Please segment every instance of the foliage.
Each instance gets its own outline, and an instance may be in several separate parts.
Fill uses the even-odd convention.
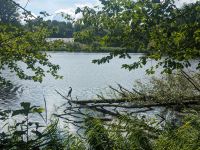
[[[187,100],[193,99],[194,97],[199,96],[199,92],[194,86],[194,85],[189,82],[181,73],[182,72],[177,72],[179,73],[170,74],[160,77],[153,77],[146,83],[143,82],[138,80],[135,84],[135,89],[140,93],[147,96],[148,97],[154,97],[159,103],[166,102],[166,103],[173,102],[181,103],[184,99]],[[191,78],[198,86],[199,84],[199,74],[195,73],[196,74],[190,74],[192,75]]]
[[[65,42],[67,43],[63,43],[56,48],[49,49],[46,51],[60,51],[75,52],[85,52],[90,51],[90,48],[86,45],[74,42]]]
[[[71,22],[60,22],[55,20],[51,21],[52,20],[48,20],[44,22],[48,25],[47,26],[48,30],[52,32],[50,33],[49,37],[52,38],[72,38],[73,32],[74,32],[74,28]],[[37,23],[37,19],[36,22],[34,19],[33,21],[32,19],[31,24]],[[27,24],[28,25],[31,23]]]
[[[49,38],[72,38],[72,37],[77,35],[73,33],[85,30],[86,27],[84,25],[78,24],[72,22],[67,20],[65,21],[49,20],[45,21],[44,21],[46,25],[48,30],[50,33]],[[32,19],[28,21],[24,26],[25,28],[29,28],[32,25],[38,25],[38,23],[37,19]],[[43,15],[43,13],[47,16],[50,14],[46,14],[46,12],[42,12]],[[65,18],[66,19],[64,15],[63,18]]]
[[[94,42],[92,41],[96,40],[94,39],[94,35],[92,31],[90,30],[84,30],[80,32],[74,34],[75,41],[86,44],[90,44]]]
[[[146,149],[151,150],[151,144],[150,140],[151,138],[148,133],[145,132],[145,129],[148,129],[148,125],[146,125],[144,121],[139,119],[135,118],[130,119],[129,117],[125,116],[121,118],[119,122],[116,120],[115,122],[107,124],[103,123],[103,122],[96,119],[91,119],[86,122],[86,128],[87,126],[86,132],[87,138],[91,147],[92,145],[94,149],[115,150],[119,150],[124,149],[129,150],[142,149]],[[152,127],[152,131],[153,133],[153,129]]]
[[[184,124],[182,126],[172,130],[168,129],[167,129],[161,134],[160,134],[158,139],[156,139],[155,144],[154,146],[155,150],[159,150],[163,149],[170,150],[199,150],[200,148],[200,139],[199,141],[200,133],[200,126],[199,117],[195,115],[194,115],[186,117]]]
[[[97,119],[88,118],[88,120],[86,120],[86,126],[87,128],[85,132],[87,136],[87,140],[92,150],[93,149],[99,149],[110,150],[114,147],[112,139],[109,139],[108,131],[104,128],[103,124]]]
[[[59,66],[53,64],[49,61],[49,57],[45,52],[41,52],[42,49],[47,49],[52,46],[44,39],[49,36],[49,32],[46,27],[44,23],[42,18],[37,17],[38,25],[31,25],[28,29],[21,26],[16,26],[15,24],[11,23],[4,22],[0,21],[0,74],[7,68],[12,72],[15,72],[17,76],[21,79],[38,81],[41,82],[43,77],[45,76],[45,72],[50,73],[57,78],[61,77],[57,75],[57,73]],[[11,0],[9,4],[11,3],[14,8],[18,5]],[[26,69],[31,71],[31,73],[27,73],[22,66],[25,66]],[[2,75],[0,76],[1,82],[5,80]],[[30,12],[25,12],[26,16],[30,16]],[[6,14],[0,14],[0,17],[6,17]],[[10,5],[4,5],[9,10]],[[41,66],[47,66],[46,70]],[[6,4],[8,3],[3,3]]]
[[[66,22],[68,23],[64,22],[59,22],[54,20],[54,21],[47,20],[49,21],[47,21],[48,27],[49,29],[54,28],[54,33],[53,31],[50,35],[50,37],[54,37],[67,38],[72,38],[72,37],[74,30],[73,26],[71,22]]]
[[[58,51],[75,52],[88,52],[105,53],[119,51],[136,52],[138,52],[132,49],[126,49],[118,47],[102,47],[97,43],[95,43],[95,42],[90,45],[86,44],[84,44],[77,42],[68,42],[64,43],[60,43],[56,48],[55,46],[51,48],[51,49],[46,50],[48,51]],[[58,42],[57,40],[56,42]],[[55,43],[53,44],[55,45]]]
[[[186,68],[190,67],[190,59],[199,59],[199,31],[200,27],[199,23],[200,15],[200,2],[193,3],[185,5],[181,8],[177,8],[173,0],[167,0],[159,3],[155,3],[148,0],[138,0],[135,2],[128,0],[119,1],[115,0],[100,0],[102,7],[90,8],[86,7],[82,9],[78,8],[76,13],[81,12],[84,17],[77,22],[88,25],[93,33],[100,31],[105,31],[105,35],[101,36],[92,33],[88,34],[81,32],[76,34],[80,35],[79,39],[88,39],[86,38],[97,39],[104,45],[108,45],[114,43],[118,43],[120,47],[131,48],[141,51],[145,50],[147,52],[145,56],[140,57],[140,60],[129,65],[125,63],[122,67],[130,70],[142,67],[147,64],[148,60],[151,59],[158,61],[156,65],[148,69],[146,73],[154,73],[154,69],[162,65],[163,73],[171,73],[173,70]],[[121,51],[114,53],[110,53],[110,55],[99,60],[92,61],[99,64],[104,63],[119,55],[123,55],[128,57],[128,53]],[[199,63],[196,69],[199,69]]]
[[[1,120],[4,124],[1,125],[3,130],[0,134],[0,147],[2,150],[11,149],[15,150],[19,149],[21,150],[26,149],[61,150],[67,149],[78,150],[92,149],[96,150],[100,149],[109,150],[120,150],[124,149],[129,150],[158,150],[163,149],[182,150],[195,150],[200,148],[199,138],[200,132],[199,133],[200,121],[198,114],[189,115],[184,118],[180,126],[173,126],[169,123],[165,125],[162,129],[158,126],[156,122],[147,118],[143,117],[141,119],[124,116],[113,122],[104,122],[99,120],[95,118],[89,118],[85,120],[85,124],[86,128],[85,133],[86,140],[85,141],[75,136],[70,134],[69,132],[60,130],[58,126],[58,121],[54,121],[49,123],[48,125],[44,125],[39,122],[32,121],[30,116],[35,117],[36,113],[41,117],[42,109],[40,107],[32,106],[28,103],[21,103],[22,109],[16,110],[4,110],[0,112]]]
[[[3,150],[19,150],[17,149],[23,150],[42,149],[47,150],[45,149],[52,150],[61,150],[66,148],[67,147],[70,149],[74,150],[83,149],[83,144],[81,144],[81,140],[72,135],[67,132],[66,132],[59,130],[58,124],[58,120],[52,121],[48,124],[47,123],[42,114],[44,110],[43,108],[36,106],[31,106],[31,104],[27,102],[22,102],[21,105],[21,109],[15,110],[1,110],[0,113],[1,128],[0,137],[0,149]],[[38,121],[32,121],[36,119],[36,117]],[[44,120],[44,124],[40,120]],[[41,119],[37,118],[40,117]]]
[[[2,126],[5,130],[0,134],[1,138],[1,149],[18,149],[20,148],[25,149],[29,149],[30,145],[35,145],[36,148],[39,142],[40,143],[42,133],[40,132],[40,128],[42,127],[39,123],[39,122],[30,121],[30,115],[37,113],[41,116],[41,114],[43,111],[43,109],[39,107],[35,106],[31,106],[30,103],[24,102],[21,105],[22,109],[12,111],[4,110],[0,112],[1,118]],[[30,139],[30,135],[34,137],[34,139]],[[14,120],[14,119],[17,115],[18,117],[18,118]]]
[[[159,150],[164,149],[169,150],[167,149],[178,150],[195,150],[200,148],[199,137],[200,134],[199,129],[199,115],[189,115],[184,118],[182,124],[179,126],[173,126],[169,123],[167,124],[161,129],[155,124],[157,123],[146,118],[139,119],[135,118],[129,118],[125,116],[121,118],[119,122],[115,120],[116,121],[108,124],[98,120],[90,118],[90,122],[87,127],[86,134],[90,145],[93,146],[93,149],[118,150],[124,150],[122,149],[131,150]]]

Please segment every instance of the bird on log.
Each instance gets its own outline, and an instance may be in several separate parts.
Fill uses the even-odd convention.
[[[67,97],[71,97],[72,91],[72,87],[69,87],[69,89]]]

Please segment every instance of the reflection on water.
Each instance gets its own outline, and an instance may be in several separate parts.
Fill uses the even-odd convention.
[[[18,79],[15,75],[6,70],[5,69],[4,76],[11,80],[14,86],[2,87],[0,92],[1,96],[0,101],[1,103],[0,108],[15,108],[19,106],[20,102],[25,101],[31,102],[34,105],[40,106],[44,106],[43,95],[47,101],[48,112],[50,113],[55,110],[55,106],[58,106],[66,102],[65,100],[56,93],[55,88],[66,96],[70,86],[73,88],[72,97],[76,97],[79,99],[89,99],[96,98],[96,94],[103,93],[105,94],[109,92],[108,85],[116,86],[116,83],[120,83],[120,84],[128,89],[130,89],[133,84],[134,80],[138,79],[145,80],[147,79],[144,69],[140,69],[130,72],[121,68],[121,65],[125,63],[131,63],[137,60],[141,54],[132,54],[132,59],[114,59],[108,64],[98,65],[90,63],[94,59],[101,58],[107,54],[95,53],[72,53],[60,52],[52,53],[54,52],[50,53],[51,57],[51,61],[55,64],[59,64],[61,68],[59,74],[63,76],[63,80],[55,80],[52,76],[48,75],[45,78],[42,84],[31,81],[26,81]],[[148,64],[151,66],[151,63]]]

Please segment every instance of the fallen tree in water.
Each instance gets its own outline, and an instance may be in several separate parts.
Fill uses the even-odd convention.
[[[119,114],[117,113],[112,113],[104,108],[104,107],[111,108],[116,110],[118,108],[132,109],[143,108],[150,108],[145,110],[148,111],[152,110],[152,107],[171,107],[179,105],[187,106],[192,105],[200,105],[200,96],[199,96],[184,98],[182,102],[163,102],[165,103],[146,102],[146,98],[144,102],[140,102],[140,104],[133,104],[135,103],[133,102],[143,99],[138,97],[137,98],[129,99],[130,98],[116,99],[111,99],[93,100],[73,100],[66,97],[58,91],[56,90],[57,93],[67,100],[70,106],[66,108],[70,110],[75,109],[82,109],[87,108],[95,110],[106,114],[107,113],[111,115],[116,116]],[[144,109],[143,113],[145,111]],[[138,111],[134,112],[137,113],[137,112]],[[151,99],[152,101],[152,98]]]
[[[147,150],[152,149],[159,150],[164,148],[169,150],[174,149],[184,149],[184,147],[191,149],[195,149],[199,148],[199,142],[196,137],[199,136],[199,113],[200,97],[198,89],[189,81],[184,77],[179,74],[174,76],[170,75],[161,79],[153,78],[150,83],[145,85],[140,83],[133,89],[129,90],[118,84],[117,88],[109,86],[115,96],[112,98],[106,98],[101,95],[96,96],[100,99],[82,100],[78,100],[77,98],[67,97],[57,90],[55,91],[67,101],[62,107],[65,110],[60,114],[53,114],[56,116],[63,119],[66,124],[71,124],[76,128],[76,132],[81,138],[86,140],[89,145],[95,149],[139,149],[143,149]],[[192,80],[196,81],[195,84],[198,85],[198,80],[197,76]],[[150,117],[148,117],[148,114],[155,114]],[[169,90],[172,88],[173,92]]]
[[[196,73],[188,82],[188,78],[181,74],[174,75],[170,75],[166,76],[161,79],[152,78],[149,84],[142,84],[138,82],[136,86],[130,90],[123,87],[122,85],[118,84],[117,88],[110,86],[109,87],[114,96],[113,98],[106,98],[101,95],[97,95],[98,99],[84,100],[79,100],[76,98],[67,97],[63,94],[57,90],[55,90],[59,95],[66,99],[66,103],[63,105],[64,113],[55,116],[68,120],[66,121],[69,123],[78,125],[83,123],[85,118],[90,117],[94,117],[104,121],[110,121],[114,119],[119,118],[126,115],[134,117],[134,116],[146,113],[146,114],[157,111],[153,116],[157,116],[159,121],[157,122],[162,122],[167,121],[167,115],[171,114],[170,119],[175,118],[176,121],[181,117],[188,114],[184,112],[189,108],[194,108],[200,105],[200,94],[197,88],[198,82],[198,76]],[[195,81],[196,87],[191,82]],[[77,118],[80,121],[76,122]],[[98,115],[94,114],[97,113]]]

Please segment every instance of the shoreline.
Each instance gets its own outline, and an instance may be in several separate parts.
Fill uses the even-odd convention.
[[[85,54],[108,54],[112,52],[99,52],[95,51],[91,52],[87,51],[64,51],[60,50],[62,51],[43,51],[41,52],[55,53],[69,53],[74,54],[72,53],[82,54],[80,53]],[[129,54],[133,54],[142,55],[146,53],[138,52],[128,52]]]

